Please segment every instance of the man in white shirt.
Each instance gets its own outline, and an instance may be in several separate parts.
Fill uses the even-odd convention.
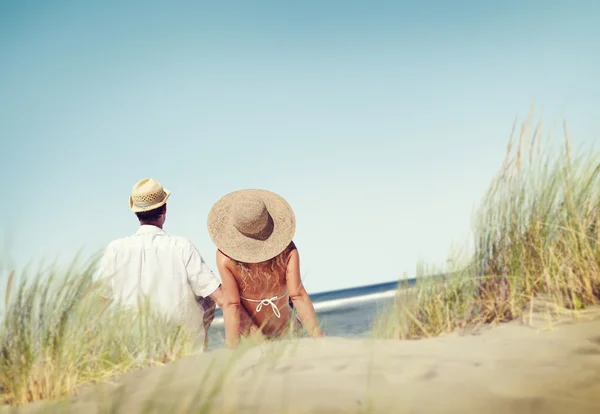
[[[147,300],[154,309],[198,334],[198,343],[206,345],[207,341],[206,333],[214,317],[215,302],[221,307],[223,298],[220,279],[211,271],[194,245],[186,238],[169,235],[163,230],[166,214],[166,203],[171,193],[156,180],[149,178],[136,183],[129,198],[129,206],[139,219],[140,227],[134,235],[118,239],[109,243],[100,262],[98,275],[108,279],[103,296],[110,300],[116,300],[126,306],[137,306],[139,299]],[[246,333],[255,331],[256,327],[244,312],[244,325],[241,329]]]

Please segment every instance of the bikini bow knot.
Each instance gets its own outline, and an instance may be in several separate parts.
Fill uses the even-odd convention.
[[[274,302],[274,300],[280,299],[276,296],[275,297],[264,299],[259,302],[256,308],[256,312],[260,312],[264,304],[265,305],[269,305],[272,307],[274,314],[278,317],[276,318],[280,318],[280,312],[277,306]]]

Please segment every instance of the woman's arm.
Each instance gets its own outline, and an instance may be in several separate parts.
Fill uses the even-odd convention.
[[[261,334],[258,328],[254,322],[249,316],[247,311],[244,306],[239,306],[240,324],[240,333],[242,336],[259,335]],[[210,296],[218,306],[222,309],[224,308],[224,296],[223,292],[222,283],[221,283],[220,287]],[[260,338],[258,337],[255,339],[260,340]]]
[[[286,278],[288,291],[294,307],[304,327],[311,337],[321,337],[323,335],[319,326],[314,307],[302,283],[300,275],[299,258],[298,250],[294,249],[290,254],[287,267]]]
[[[218,251],[216,260],[217,266],[221,278],[223,289],[223,305],[222,309],[223,313],[226,338],[226,345],[231,348],[235,347],[239,344],[240,338],[240,297],[237,282],[227,266],[227,258]]]

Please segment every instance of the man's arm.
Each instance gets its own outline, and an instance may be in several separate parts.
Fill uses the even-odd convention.
[[[286,275],[288,291],[294,307],[304,327],[311,337],[321,337],[323,335],[319,326],[313,304],[304,287],[301,281],[299,262],[299,255],[296,248],[291,253],[289,258]]]
[[[209,298],[219,288],[221,283],[218,277],[210,269],[198,251],[192,243],[190,242],[187,253],[188,258],[186,264],[187,276],[190,287],[195,295],[204,298]]]

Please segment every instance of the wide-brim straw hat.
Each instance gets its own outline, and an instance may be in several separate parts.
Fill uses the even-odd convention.
[[[133,187],[129,200],[129,206],[132,212],[144,212],[153,210],[160,207],[166,203],[170,195],[170,191],[162,186],[158,181],[152,178],[146,178],[137,182]]]
[[[266,261],[276,256],[286,249],[295,234],[296,222],[294,213],[289,204],[279,195],[266,190],[256,189],[246,189],[232,192],[224,196],[215,203],[208,214],[208,230],[211,238],[219,250],[229,257],[237,261],[247,263],[258,263]]]

